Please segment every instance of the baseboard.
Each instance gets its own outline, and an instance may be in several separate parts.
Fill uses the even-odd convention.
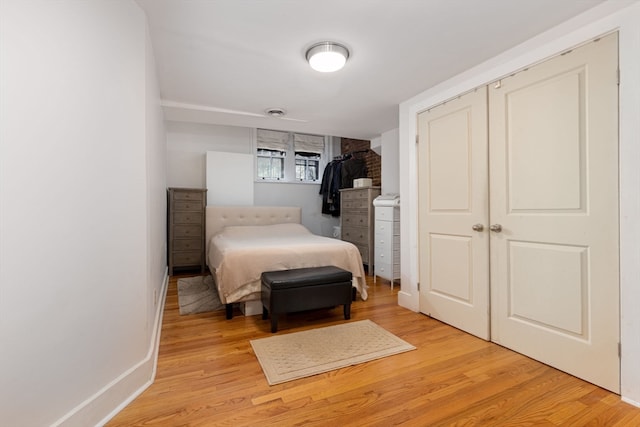
[[[640,408],[640,402],[627,398],[623,396],[621,398],[622,401],[634,406]]]
[[[160,299],[155,315],[155,321],[148,352],[145,358],[76,407],[52,425],[54,427],[70,427],[101,426],[105,424],[152,384],[155,378],[156,373],[158,352],[164,308],[169,279],[168,271],[165,270]],[[123,401],[122,396],[128,396]]]
[[[411,294],[404,291],[398,291],[398,305],[418,313],[419,307],[417,303],[417,299]]]

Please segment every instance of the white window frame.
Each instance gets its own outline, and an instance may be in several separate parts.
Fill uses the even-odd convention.
[[[268,159],[270,163],[270,167],[273,168],[273,159],[282,159],[283,167],[286,162],[286,156],[287,152],[285,151],[264,149],[266,151],[270,151],[272,155],[266,155],[258,152],[258,149],[256,149],[256,173],[256,179],[263,181],[279,181],[284,179],[284,173],[282,173],[280,177],[267,177],[269,178],[259,176],[258,170],[259,160],[261,158]]]
[[[257,141],[258,129],[252,129],[252,143],[254,159],[254,179],[256,182],[285,183],[314,184],[321,184],[323,172],[330,159],[331,151],[331,137],[327,136],[316,135],[290,131],[277,131],[280,132],[285,132],[289,135],[287,148],[284,157],[284,179],[270,179],[258,177],[258,146]],[[296,159],[305,158],[302,156],[296,156],[294,146],[294,134],[321,136],[324,140],[324,149],[320,156],[318,164],[318,175],[316,180],[301,180],[296,178]]]
[[[322,159],[322,155],[317,153],[317,157],[309,156],[299,155],[297,151],[295,153],[295,177],[296,181],[301,182],[299,181],[308,182],[316,182],[322,179],[321,175],[320,177],[321,172],[321,168],[320,163]],[[302,179],[298,178],[298,164],[299,160],[304,162],[305,176],[308,171],[310,162],[317,162],[316,169],[317,167],[316,174],[316,179],[314,180]]]

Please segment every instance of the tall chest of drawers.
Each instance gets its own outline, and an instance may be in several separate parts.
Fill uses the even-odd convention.
[[[205,269],[205,244],[204,240],[205,232],[205,217],[206,189],[184,188],[169,188],[167,192],[168,222],[168,258],[169,274],[173,276],[175,268],[199,267],[203,273]]]
[[[357,246],[362,256],[363,263],[367,265],[369,274],[373,274],[374,258],[374,220],[373,199],[380,195],[380,187],[365,187],[361,188],[352,188],[340,190],[341,202],[341,230],[342,240],[350,242]]]
[[[390,280],[392,290],[393,289],[394,281],[400,279],[400,212],[398,207],[390,206],[375,206],[375,266],[374,281],[377,276]]]

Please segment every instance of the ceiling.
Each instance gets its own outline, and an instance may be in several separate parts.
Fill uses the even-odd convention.
[[[191,0],[136,0],[148,17],[165,117],[169,120],[287,130],[363,139],[371,139],[398,126],[398,104],[604,1],[600,0]],[[314,43],[327,40],[336,41],[348,47],[351,55],[344,69],[335,73],[318,73],[309,67],[304,57],[307,48]],[[282,108],[288,113],[284,118],[267,117],[264,112],[270,108]]]

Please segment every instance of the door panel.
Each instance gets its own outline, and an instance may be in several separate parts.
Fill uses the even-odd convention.
[[[619,328],[618,212],[617,63],[617,35],[613,34],[519,73],[489,87],[490,123],[490,188],[491,224],[501,224],[502,232],[491,232],[491,256],[492,340],[510,348],[613,391],[619,392],[619,367],[618,350]]]
[[[429,207],[430,211],[449,212],[464,212],[469,213],[470,205],[470,172],[469,157],[472,150],[472,142],[468,135],[470,123],[469,110],[463,109],[430,120],[428,127],[428,149],[429,175],[427,183],[430,200]]]
[[[509,299],[508,316],[523,323],[542,328],[547,328],[553,331],[583,338],[587,335],[588,323],[587,287],[588,279],[588,248],[581,247],[513,241],[509,241]]]
[[[473,291],[472,286],[473,282],[470,277],[472,261],[472,244],[470,237],[466,237],[447,235],[439,235],[434,233],[430,236],[431,270],[431,282],[430,291],[434,294],[466,304],[472,304]],[[453,259],[457,260],[454,264],[449,261]]]
[[[486,227],[488,215],[487,133],[486,88],[482,88],[419,115],[419,174],[420,280],[421,284],[420,301],[420,311],[484,339],[489,339],[489,265],[488,236],[486,231],[473,231],[472,226],[478,223]]]
[[[506,104],[508,119],[508,136],[509,208],[513,211],[564,211],[583,208],[585,145],[583,129],[584,117],[580,103],[581,97],[585,92],[584,84],[585,70],[583,66],[558,75],[545,78],[506,94]],[[535,111],[535,115],[527,113]]]

